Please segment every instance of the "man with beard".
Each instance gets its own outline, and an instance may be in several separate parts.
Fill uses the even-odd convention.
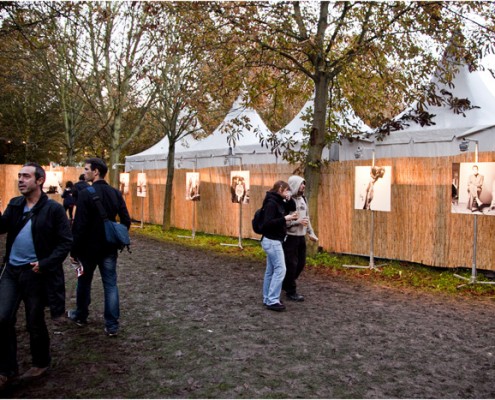
[[[314,232],[310,222],[307,203],[304,196],[305,186],[305,180],[301,177],[294,175],[287,180],[292,193],[292,197],[288,204],[287,209],[297,214],[297,220],[292,220],[287,222],[287,238],[283,244],[286,266],[286,274],[283,283],[283,287],[289,300],[303,302],[305,297],[297,293],[296,286],[296,281],[304,268],[306,260],[306,234],[309,234],[309,239],[316,242],[318,239]]]

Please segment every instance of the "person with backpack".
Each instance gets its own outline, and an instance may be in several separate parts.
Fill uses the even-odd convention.
[[[287,207],[290,211],[294,210],[298,218],[287,223],[287,238],[283,245],[286,267],[287,268],[282,287],[285,292],[288,300],[302,302],[305,297],[297,293],[297,289],[296,281],[303,270],[306,260],[306,235],[308,235],[309,239],[316,242],[318,239],[314,232],[310,222],[307,202],[304,195],[306,184],[304,178],[296,175],[289,177],[288,182],[292,195]]]
[[[25,164],[18,173],[18,186],[21,196],[11,199],[3,215],[0,212],[0,234],[7,233],[5,259],[0,271],[0,390],[4,389],[18,373],[16,323],[16,317],[21,301],[24,303],[27,330],[29,337],[32,365],[20,378],[26,381],[44,376],[48,370],[51,362],[49,334],[45,320],[45,307],[47,303],[47,293],[59,283],[53,281],[54,277],[63,276],[63,263],[69,252],[72,242],[72,237],[68,220],[62,205],[48,197],[42,190],[46,177],[45,171],[39,164],[30,162]]]
[[[261,245],[267,256],[266,267],[263,284],[263,302],[268,310],[277,311],[281,311],[285,310],[285,306],[280,300],[282,285],[286,272],[286,268],[283,247],[282,245],[286,238],[287,227],[287,221],[292,221],[297,219],[297,215],[293,214],[289,215],[286,210],[286,201],[290,196],[289,186],[287,182],[281,181],[277,181],[267,193],[262,205],[263,221],[261,228],[262,234]]]
[[[118,247],[106,241],[104,222],[93,194],[87,189],[79,192],[74,222],[72,228],[74,240],[71,252],[71,260],[75,263],[79,262],[83,268],[83,273],[78,278],[76,298],[76,309],[68,311],[68,318],[79,326],[83,326],[87,324],[91,299],[91,286],[95,270],[98,266],[103,283],[104,295],[104,310],[105,330],[106,336],[116,336],[118,332],[120,312],[117,282],[117,261]],[[107,183],[104,179],[108,170],[107,166],[103,160],[98,158],[90,158],[85,161],[84,173],[85,181],[92,182],[92,187],[108,219],[115,222],[118,214],[121,224],[130,229],[131,220],[125,202],[121,193]]]

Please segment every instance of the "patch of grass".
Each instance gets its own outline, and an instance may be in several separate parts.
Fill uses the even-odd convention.
[[[437,268],[415,263],[391,260],[375,260],[376,269],[365,268],[361,269],[343,267],[346,265],[358,265],[368,267],[370,258],[364,257],[323,252],[319,252],[313,256],[307,256],[307,266],[326,274],[367,281],[371,283],[393,287],[468,296],[481,296],[495,299],[495,285],[471,284],[460,287],[459,286],[469,282],[456,278],[454,274],[462,276],[469,280],[471,276],[471,270],[458,268]],[[194,239],[180,236],[191,236],[191,231],[174,228],[164,232],[159,225],[144,225],[143,229],[134,229],[135,233],[144,235],[158,240],[179,243],[184,246],[192,248],[207,248],[208,250],[230,255],[234,257],[246,257],[258,260],[265,260],[265,255],[258,240],[251,239],[242,239],[242,249],[237,246],[239,238],[196,232]],[[490,281],[485,275],[490,272],[478,271],[477,282]],[[223,246],[226,242],[236,246]]]
[[[242,249],[237,246],[239,241],[238,237],[230,237],[219,235],[196,232],[193,240],[191,237],[191,231],[182,229],[172,228],[168,231],[163,231],[159,225],[144,225],[142,229],[134,229],[132,231],[158,240],[179,243],[185,247],[198,248],[207,248],[210,250],[232,255],[241,255],[244,257],[252,257],[256,259],[263,260],[265,255],[258,240],[252,239],[247,239],[243,238],[241,242]],[[223,244],[231,244],[235,246],[226,246]]]

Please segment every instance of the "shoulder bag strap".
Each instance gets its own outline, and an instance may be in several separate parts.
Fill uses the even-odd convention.
[[[34,215],[33,210],[32,208],[29,212],[25,212],[23,213],[21,218],[16,225],[13,232],[13,237],[15,238],[31,218]]]
[[[107,215],[101,202],[100,198],[96,193],[95,189],[91,186],[90,185],[87,189],[90,193],[96,205],[101,217],[104,221],[108,219]]]

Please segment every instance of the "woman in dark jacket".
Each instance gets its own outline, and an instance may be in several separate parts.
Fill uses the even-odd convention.
[[[286,308],[280,301],[280,296],[282,285],[286,272],[286,268],[282,244],[286,237],[286,229],[287,221],[297,219],[297,215],[287,215],[286,206],[286,199],[290,198],[289,184],[283,181],[277,181],[271,189],[266,194],[263,204],[263,216],[262,235],[261,245],[267,256],[267,263],[263,286],[263,302],[269,310],[278,311],[282,311]]]
[[[73,185],[72,181],[67,181],[64,191],[61,196],[63,199],[63,206],[65,210],[68,215],[71,222],[73,221],[73,211],[75,203],[75,201],[73,197]]]

